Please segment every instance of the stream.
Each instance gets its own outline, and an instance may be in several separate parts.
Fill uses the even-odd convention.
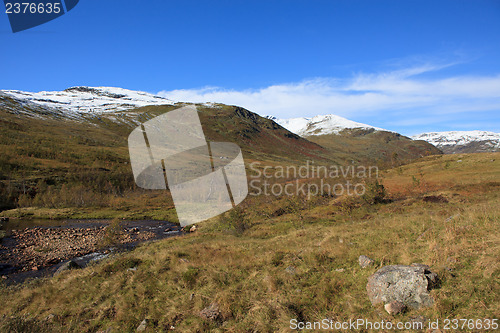
[[[0,245],[0,275],[2,280],[8,284],[22,283],[28,279],[53,276],[56,271],[65,263],[71,260],[75,262],[81,267],[103,259],[114,253],[131,250],[141,243],[177,236],[184,233],[179,225],[166,221],[154,220],[120,221],[120,228],[126,237],[120,242],[111,246],[99,246],[99,241],[105,233],[106,227],[110,225],[111,220],[83,219],[73,220],[69,219],[61,220],[31,219],[11,219],[6,222],[2,222],[1,228],[6,234]]]

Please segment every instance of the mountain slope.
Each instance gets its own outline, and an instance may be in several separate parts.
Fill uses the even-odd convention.
[[[268,118],[273,120],[285,128],[294,133],[303,137],[318,135],[338,134],[345,129],[362,129],[367,130],[372,129],[382,131],[388,131],[386,130],[369,125],[352,121],[336,115],[331,114],[329,115],[320,115],[310,118],[304,117],[300,118],[278,119],[272,116],[268,116]]]
[[[493,152],[500,151],[500,133],[489,132],[485,131],[450,131],[448,132],[436,132],[424,133],[417,135],[411,137],[415,140],[424,140],[434,145],[440,149],[445,153],[449,154],[456,153],[466,153],[489,152]]]
[[[442,154],[440,150],[434,146],[424,141],[415,141],[398,133],[383,131],[372,129],[361,129],[344,129],[337,134],[317,135],[308,136],[307,139],[329,149],[332,153],[347,159],[351,157],[353,161],[365,164],[377,164],[381,167],[392,167],[403,164],[420,157],[432,155],[438,155]]]
[[[309,118],[302,118],[280,119],[271,116],[267,116],[292,132],[320,145],[330,150],[331,154],[352,162],[368,164],[380,163],[385,166],[394,166],[423,156],[441,154],[440,150],[426,142],[416,141],[397,133],[369,125],[352,121],[336,115],[322,115]]]
[[[73,87],[62,91],[44,91],[35,93],[13,90],[2,90],[0,92],[9,96],[39,105],[72,112],[103,112],[127,110],[132,108],[150,105],[170,105],[175,103],[165,98],[144,92],[112,87]]]
[[[81,200],[77,198],[70,203],[86,206],[91,205],[105,205],[117,195],[129,191],[137,191],[130,168],[127,141],[128,135],[138,125],[161,114],[182,106],[182,104],[172,105],[155,105],[121,111],[110,111],[97,114],[60,109],[4,94],[0,94],[0,210],[16,206],[24,196],[35,198],[40,194],[40,181],[43,188],[49,187],[41,206],[58,207],[62,204],[57,202],[56,195],[64,184],[70,193],[81,193]],[[238,107],[222,105],[198,105],[198,112],[208,141],[227,141],[237,143],[242,149],[246,162],[259,161],[269,164],[302,164],[305,160],[321,161],[328,164],[341,162],[334,162],[328,150],[290,132],[268,119],[263,118],[247,110]]]

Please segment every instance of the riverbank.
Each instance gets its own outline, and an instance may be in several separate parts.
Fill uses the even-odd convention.
[[[160,201],[156,206],[152,207],[146,206],[133,206],[133,205],[122,207],[83,207],[61,208],[35,207],[23,207],[2,211],[0,216],[7,218],[21,219],[68,220],[110,219],[131,220],[161,220],[177,222],[177,215],[174,207],[170,205],[163,205]],[[138,198],[137,202],[142,202]]]
[[[0,245],[0,276],[9,283],[21,282],[28,278],[47,276],[52,275],[62,263],[74,259],[79,260],[83,266],[97,257],[101,257],[112,251],[120,251],[132,248],[142,242],[180,235],[182,232],[179,226],[167,221],[143,220],[139,221],[79,220],[46,221],[46,227],[39,220],[32,223],[30,227],[15,229],[16,225],[26,225],[26,221],[12,220],[7,224],[3,224],[6,234]]]

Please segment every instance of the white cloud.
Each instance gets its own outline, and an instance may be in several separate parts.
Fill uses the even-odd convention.
[[[478,111],[494,113],[500,111],[500,75],[484,76],[457,76],[441,78],[425,78],[431,73],[456,64],[449,64],[426,64],[383,73],[367,74],[356,74],[349,78],[317,78],[294,83],[279,84],[258,89],[234,90],[212,87],[163,91],[158,94],[177,101],[196,102],[216,102],[242,106],[261,115],[273,115],[279,118],[286,118],[327,114],[335,114],[359,121],[378,117],[383,120],[376,125],[384,128],[384,124],[411,124],[415,119],[415,125],[427,117],[435,117],[436,121],[443,122],[453,119],[453,114],[474,113]]]

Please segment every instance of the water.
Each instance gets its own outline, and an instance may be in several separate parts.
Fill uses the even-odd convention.
[[[51,276],[66,260],[60,262],[48,267],[44,267],[39,270],[20,272],[23,267],[18,267],[6,254],[15,252],[18,246],[17,241],[12,236],[12,230],[22,231],[33,228],[70,229],[99,228],[110,224],[112,220],[96,219],[83,219],[73,220],[69,219],[61,220],[37,219],[11,219],[6,222],[2,222],[2,229],[6,232],[6,236],[2,239],[0,253],[0,275],[8,284],[21,282],[29,278]],[[151,233],[153,236],[146,241],[156,240],[180,235],[182,234],[181,227],[169,221],[151,220],[146,220],[132,221],[124,220],[119,222],[126,231],[139,233],[146,232]],[[130,242],[117,245],[113,248],[107,248],[97,249],[93,252],[70,258],[82,267],[105,258],[112,252],[125,251],[130,250],[145,240],[134,240]]]

